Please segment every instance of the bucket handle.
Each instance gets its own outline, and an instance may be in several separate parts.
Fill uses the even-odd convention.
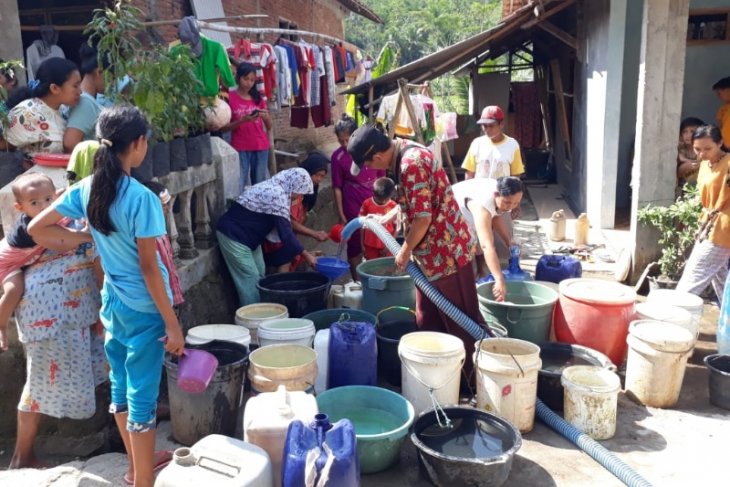
[[[385,290],[387,286],[387,282],[385,278],[377,277],[369,277],[367,284],[370,289],[377,290]]]
[[[416,312],[411,309],[406,307],[400,306],[389,306],[379,311],[376,315],[376,324],[380,324],[380,317],[381,313],[391,310],[395,309],[405,311],[410,313],[416,316]]]
[[[440,389],[446,386],[454,378],[449,378],[443,383],[437,386],[432,386],[424,383],[414,369],[410,367],[407,361],[403,357],[399,349],[398,353],[401,363],[412,376],[423,386],[427,389],[431,391]],[[461,357],[459,365],[459,371],[462,368],[466,357]]]
[[[506,314],[505,317],[508,322],[513,325],[516,325],[519,321],[521,317],[522,313],[522,309],[513,309],[518,312],[518,316],[517,319],[512,319],[510,315],[510,313],[514,310],[511,308],[509,309],[508,309]]]

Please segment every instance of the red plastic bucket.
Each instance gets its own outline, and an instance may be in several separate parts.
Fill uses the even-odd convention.
[[[559,286],[559,306],[556,306],[553,318],[556,341],[586,346],[603,353],[609,357],[614,364],[622,364],[627,348],[626,340],[630,323],[633,318],[636,295],[632,288],[614,282],[595,279],[583,279],[579,278],[562,281]]]

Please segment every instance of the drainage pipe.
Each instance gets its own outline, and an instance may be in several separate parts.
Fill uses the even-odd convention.
[[[652,487],[650,483],[612,453],[593,439],[570,424],[547,407],[541,400],[537,399],[536,411],[538,418],[555,431],[573,443],[629,487]],[[484,329],[459,309],[451,303],[430,283],[421,270],[414,262],[410,261],[406,268],[420,290],[442,311],[463,328],[476,340],[483,338]],[[376,234],[392,254],[396,255],[400,250],[400,246],[390,233],[373,218],[360,217],[350,221],[342,230],[342,240],[345,241],[351,237],[354,232],[361,228],[365,228]],[[487,326],[486,331],[490,336],[494,336]]]

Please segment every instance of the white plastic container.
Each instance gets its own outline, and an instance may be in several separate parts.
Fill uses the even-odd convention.
[[[477,407],[511,421],[522,432],[530,432],[534,425],[538,372],[542,364],[539,354],[540,350],[537,345],[523,340],[508,338],[492,338],[476,343],[477,350],[474,355],[474,360],[477,371]]]
[[[673,407],[678,401],[688,358],[692,355],[695,338],[690,331],[678,325],[650,320],[638,320],[631,324],[627,341],[629,347],[626,372],[625,388],[627,393],[633,396],[646,406],[661,408]]]
[[[698,335],[700,323],[704,308],[704,303],[702,298],[692,293],[668,289],[657,289],[651,291],[647,297],[647,303],[658,304],[662,306],[670,306],[679,307],[689,311],[694,318],[696,328]]]
[[[678,325],[688,330],[696,337],[699,331],[697,317],[692,314],[686,309],[677,306],[656,302],[646,302],[642,303],[636,303],[635,308],[636,316],[635,320],[646,320],[659,321]]]
[[[562,373],[561,382],[564,388],[564,419],[594,439],[599,440],[605,440],[613,437],[616,429],[617,407],[618,393],[620,389],[620,379],[615,373],[601,367],[576,365],[565,368]]]
[[[280,386],[276,392],[260,394],[249,399],[244,412],[243,423],[244,440],[260,447],[268,453],[274,473],[274,484],[277,486],[281,485],[281,471],[283,459],[283,451],[289,424],[296,419],[308,423],[313,421],[315,415],[319,412],[315,396],[300,391],[288,392],[285,386]]]
[[[289,316],[286,306],[276,303],[258,303],[245,306],[238,309],[235,316],[235,324],[244,326],[249,330],[251,338],[251,343],[258,344],[257,330],[260,323],[267,320],[286,318]]]
[[[312,391],[317,374],[317,352],[310,347],[293,344],[285,344],[281,345],[271,345],[259,348],[250,353],[249,358],[248,376],[251,386],[252,395],[265,392],[275,392],[280,385],[285,385],[288,391]]]
[[[185,487],[218,486],[222,485],[234,487],[274,487],[272,464],[266,451],[259,447],[230,437],[214,434],[203,438],[189,448],[179,448],[174,451],[172,462],[157,475],[154,487]]]
[[[315,395],[327,390],[328,364],[328,355],[330,335],[330,330],[328,329],[318,330],[314,339],[314,349],[317,354],[317,363],[318,371],[314,386]]]
[[[434,388],[433,394],[440,406],[457,405],[459,400],[460,373],[465,359],[465,349],[462,340],[450,334],[435,332],[413,332],[401,337],[398,347],[398,353],[401,361],[402,393],[413,405],[416,415],[433,407],[428,388]]]
[[[361,309],[363,295],[362,284],[351,281],[341,286],[341,288],[333,292],[333,307],[338,308]]]
[[[316,329],[312,320],[300,318],[283,318],[285,319],[268,320],[259,324],[258,331],[259,344],[262,346],[278,344],[297,344],[305,346],[312,347]]]
[[[185,341],[188,345],[200,345],[205,344],[213,340],[221,340],[235,343],[249,347],[251,340],[249,329],[239,325],[221,324],[212,324],[197,326],[189,329]]]

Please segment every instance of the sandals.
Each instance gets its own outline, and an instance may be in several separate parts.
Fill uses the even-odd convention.
[[[153,473],[157,473],[167,466],[172,460],[173,452],[169,450],[161,450],[155,452],[155,463],[153,467]],[[123,482],[127,485],[134,486],[134,480],[130,478],[126,472],[123,477]]]

